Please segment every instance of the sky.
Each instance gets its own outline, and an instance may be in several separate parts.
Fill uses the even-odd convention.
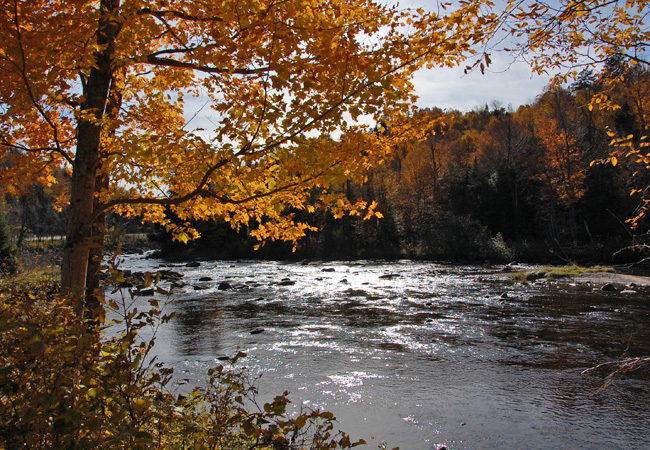
[[[423,70],[416,73],[413,81],[419,99],[416,105],[422,108],[429,107],[437,107],[450,110],[470,111],[478,107],[489,105],[495,100],[507,108],[510,104],[515,111],[520,105],[532,103],[536,96],[540,95],[549,82],[549,77],[544,77],[532,74],[530,68],[525,63],[518,63],[509,67],[505,64],[496,63],[492,71],[486,71],[484,75],[477,71],[465,75],[462,68],[447,68]]]
[[[470,111],[476,108],[491,104],[494,99],[504,107],[511,105],[514,110],[520,105],[532,103],[536,96],[540,95],[549,83],[550,76],[533,75],[528,64],[522,62],[512,63],[512,54],[491,52],[492,65],[486,69],[485,75],[477,71],[464,75],[464,65],[453,69],[447,68],[422,70],[415,74],[414,83],[419,99],[416,106],[423,107],[437,107],[450,110]],[[436,10],[437,0],[386,0],[390,4],[397,4],[410,8],[423,8],[427,10]]]

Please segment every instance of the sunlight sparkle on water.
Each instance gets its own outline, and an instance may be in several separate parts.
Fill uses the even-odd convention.
[[[331,375],[327,377],[335,384],[342,387],[352,387],[359,386],[363,385],[363,380],[372,378],[374,379],[383,378],[376,374],[371,374],[364,372],[355,371],[346,374],[338,375]],[[329,382],[319,383],[322,384],[326,384]]]
[[[565,288],[546,283],[516,286],[488,266],[471,267],[406,261],[390,261],[277,263],[256,261],[202,262],[198,269],[165,263],[167,267],[183,274],[187,287],[176,290],[167,307],[181,315],[159,330],[156,356],[176,369],[177,389],[182,392],[202,383],[208,369],[220,364],[236,370],[221,358],[240,350],[249,355],[235,366],[248,368],[250,374],[259,381],[260,399],[271,401],[276,393],[290,391],[292,402],[287,411],[298,414],[303,406],[331,410],[340,421],[341,430],[351,431],[357,438],[383,440],[404,450],[420,450],[437,448],[483,450],[512,449],[551,450],[559,448],[645,450],[649,448],[648,393],[646,377],[618,383],[601,396],[589,396],[600,385],[601,375],[581,376],[580,370],[619,357],[629,347],[638,354],[650,353],[648,298],[615,296],[581,286]],[[136,258],[127,260],[125,269],[154,270],[164,261]],[[204,275],[214,278],[209,291],[194,291],[191,285]],[[222,279],[230,279],[239,288],[222,292],[213,287]],[[147,298],[136,297],[134,305],[143,311],[147,306]],[[296,283],[283,287],[277,282],[287,277]]]

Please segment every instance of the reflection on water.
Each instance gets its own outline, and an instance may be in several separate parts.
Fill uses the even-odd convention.
[[[335,412],[343,429],[374,444],[383,440],[404,450],[435,449],[444,444],[448,449],[650,449],[650,375],[647,370],[617,381],[603,393],[595,396],[605,374],[580,375],[583,369],[624,356],[650,355],[650,298],[648,290],[627,296],[595,290],[592,286],[514,285],[488,273],[482,267],[456,267],[402,261],[395,263],[322,263],[290,264],[244,261],[203,263],[200,268],[164,267],[183,273],[186,286],[175,290],[166,308],[182,315],[159,330],[156,350],[162,360],[175,367],[177,377],[197,384],[208,369],[218,363],[218,358],[242,350],[248,354],[246,366],[262,374],[260,390],[270,397],[287,389],[296,406],[322,407]],[[125,269],[155,270],[162,261],[133,258],[124,262]],[[221,292],[216,286],[226,279],[235,289]],[[208,276],[214,281],[201,283],[203,290],[194,290],[199,278]]]

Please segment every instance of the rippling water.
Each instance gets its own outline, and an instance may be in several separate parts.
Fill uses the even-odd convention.
[[[182,314],[158,331],[157,354],[176,370],[180,390],[200,382],[207,369],[219,363],[218,358],[241,350],[249,355],[244,364],[262,375],[259,388],[269,399],[287,389],[296,409],[303,405],[323,408],[335,413],[343,430],[367,441],[372,449],[382,440],[403,450],[454,449],[639,449],[650,449],[650,372],[646,370],[619,380],[599,394],[606,371],[582,375],[584,369],[625,356],[650,355],[650,290],[628,295],[600,291],[589,285],[511,284],[485,267],[444,265],[418,262],[332,262],[286,263],[248,261],[230,262],[205,262],[197,269],[139,257],[128,257],[122,266],[130,270],[155,270],[160,267],[181,272],[187,285],[174,291],[165,310]],[[226,279],[235,290],[219,291],[216,286]],[[211,277],[212,281],[199,282],[200,277]]]

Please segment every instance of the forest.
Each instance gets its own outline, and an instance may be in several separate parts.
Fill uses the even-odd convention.
[[[629,70],[625,83],[618,85],[612,97],[620,108],[609,110],[590,108],[593,98],[604,89],[600,76],[613,77],[625,70],[620,59],[612,59],[598,77],[589,71],[583,71],[575,82],[565,87],[549,87],[532,103],[517,108],[505,107],[497,100],[468,112],[427,109],[418,111],[416,118],[427,122],[425,137],[396,147],[390,159],[369,169],[362,183],[348,182],[340,187],[351,202],[359,200],[375,204],[382,217],[366,220],[360,215],[350,215],[337,218],[322,209],[310,214],[297,210],[291,211],[316,229],[300,241],[294,251],[289,244],[269,243],[254,252],[255,242],[243,228],[238,234],[223,221],[194,223],[202,235],[197,241],[186,244],[173,242],[168,234],[160,231],[153,238],[163,245],[163,254],[191,256],[218,255],[225,258],[407,258],[462,261],[519,261],[542,263],[622,264],[643,261],[648,228],[643,216],[633,220],[643,202],[640,194],[650,183],[649,174],[632,158],[622,158],[611,164],[612,138],[633,136],[636,141],[647,134],[646,117],[650,107],[650,72],[642,68]]]
[[[613,58],[598,76],[586,70],[568,87],[548,87],[534,102],[517,108],[505,107],[497,100],[468,112],[421,109],[413,119],[427,123],[424,138],[398,145],[389,159],[368,169],[362,182],[347,181],[338,186],[350,202],[374,203],[379,216],[367,221],[359,214],[336,216],[313,202],[314,212],[290,208],[285,211],[314,227],[295,247],[286,243],[270,242],[260,246],[248,231],[257,225],[253,221],[236,232],[223,220],[192,222],[202,237],[188,243],[175,241],[163,229],[111,216],[111,225],[133,232],[149,232],[152,244],[160,247],[163,255],[188,257],[257,258],[317,258],[340,259],[369,258],[406,258],[476,262],[487,261],[520,261],[542,263],[633,263],[643,259],[647,224],[643,216],[631,223],[642,201],[637,193],[650,184],[649,174],[630,159],[623,158],[614,165],[610,158],[612,136],[639,138],[647,134],[646,116],[650,107],[650,72],[642,68],[626,68],[620,59]],[[9,220],[19,247],[26,236],[64,235],[66,211],[57,207],[57,191],[34,183],[27,194],[5,197]],[[611,78],[624,71],[628,74],[624,83],[618,84],[612,99],[621,107],[609,110],[590,108],[593,97],[604,89],[601,75]],[[66,173],[58,173],[62,185],[66,183]]]

